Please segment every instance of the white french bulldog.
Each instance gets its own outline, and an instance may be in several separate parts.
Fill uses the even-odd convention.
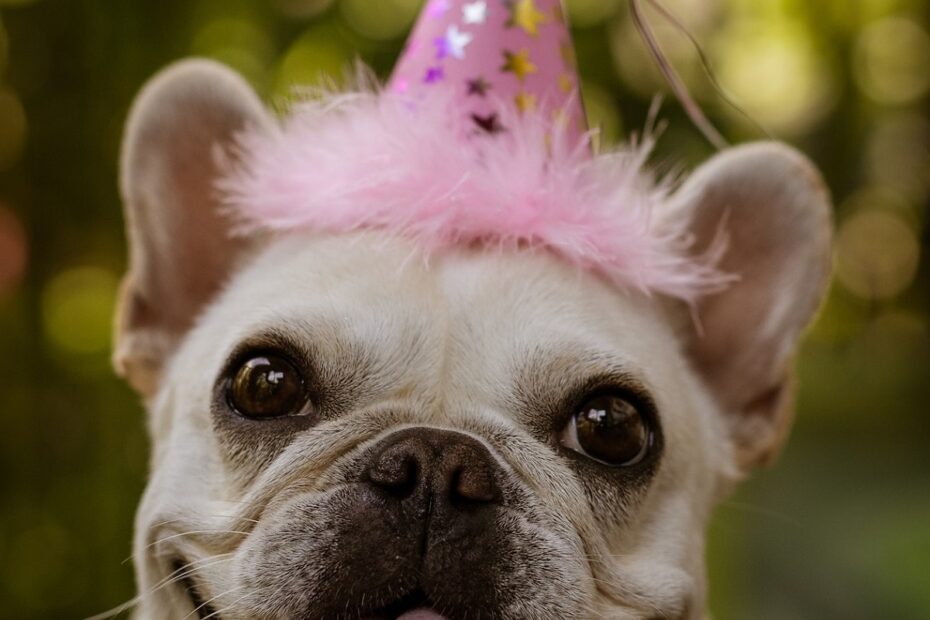
[[[207,61],[186,61],[163,72],[144,89],[130,114],[121,171],[131,253],[118,319],[115,365],[148,403],[152,441],[151,476],[136,522],[137,618],[308,619],[697,619],[705,617],[704,529],[714,507],[751,468],[774,457],[787,433],[793,414],[792,358],[800,337],[819,304],[828,282],[831,234],[829,195],[812,163],[786,145],[763,143],[729,149],[696,170],[662,210],[663,217],[688,218],[698,251],[709,246],[723,217],[730,243],[720,267],[740,281],[697,305],[697,323],[683,303],[620,288],[544,252],[463,247],[413,261],[420,249],[414,241],[372,230],[343,234],[233,235],[213,187],[219,170],[214,150],[244,128],[276,123],[239,76]]]

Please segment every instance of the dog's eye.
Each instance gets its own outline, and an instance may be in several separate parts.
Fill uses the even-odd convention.
[[[306,405],[308,398],[301,375],[292,363],[280,356],[270,354],[252,357],[239,366],[228,387],[228,400],[231,406],[242,415],[252,418],[267,418],[294,415],[301,413]]]
[[[618,467],[633,465],[641,461],[647,454],[652,443],[652,431],[645,418],[636,406],[624,397],[612,394],[602,394],[588,399],[574,414],[559,440],[566,447],[607,465]]]

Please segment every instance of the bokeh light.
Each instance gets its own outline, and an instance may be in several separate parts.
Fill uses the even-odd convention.
[[[843,220],[857,213],[874,209],[879,209],[890,212],[904,220],[909,226],[916,229],[921,223],[921,218],[915,205],[898,187],[887,184],[876,183],[862,187],[847,197],[837,208],[840,219]]]
[[[930,37],[920,25],[905,17],[891,17],[879,21],[867,27],[857,41],[853,59],[856,82],[862,91],[877,102],[889,104],[900,104],[912,102],[926,94],[930,88]]]
[[[9,42],[7,33],[4,26],[2,15],[0,15],[0,78],[4,73],[8,63],[9,47]]]
[[[915,113],[903,112],[883,116],[874,123],[870,131],[864,153],[863,170],[872,181],[893,187],[915,204],[923,204],[930,191],[930,122],[925,118]]]
[[[754,119],[813,158],[836,199],[836,274],[827,303],[800,353],[798,417],[787,451],[775,469],[752,478],[718,511],[709,542],[711,614],[718,619],[782,620],[786,618],[923,618],[930,607],[930,588],[926,588],[930,465],[924,438],[930,434],[930,260],[930,63],[927,56],[930,0],[659,0],[700,43],[726,93]],[[134,596],[129,562],[132,519],[146,476],[148,442],[139,398],[108,368],[113,304],[126,257],[117,187],[118,136],[133,96],[155,70],[188,54],[212,57],[244,74],[273,108],[301,86],[340,83],[357,57],[386,78],[423,0],[63,0],[0,0],[0,378],[0,415],[5,425],[0,437],[0,614],[20,620],[87,617]],[[668,122],[651,160],[658,172],[687,172],[714,152],[685,116],[630,20],[628,0],[566,0],[580,61],[587,112],[605,148],[640,130],[656,92],[666,93],[659,119]],[[761,135],[714,90],[691,43],[646,0],[639,3],[669,59],[712,121],[735,144]]]
[[[45,333],[48,341],[61,351],[71,354],[96,354],[106,352],[110,346],[114,303],[118,285],[118,278],[114,273],[100,267],[84,266],[63,271],[50,280],[43,291],[42,300],[42,314]]]
[[[353,30],[364,37],[375,40],[385,40],[403,36],[411,25],[418,12],[421,3],[417,0],[379,0],[375,3],[368,0],[340,0],[341,13],[346,21]]]
[[[27,263],[28,253],[28,248],[25,231],[22,223],[19,218],[11,209],[0,202],[0,302],[16,290],[24,275]]]
[[[19,99],[15,93],[0,87],[0,171],[10,167],[19,159],[26,140],[27,130],[27,120],[25,111]]]
[[[889,211],[876,209],[866,209],[853,214],[842,224],[837,238],[836,255],[836,275],[846,288],[860,297],[869,300],[889,299],[901,293],[912,283],[919,263],[920,249],[915,233],[901,217]]]
[[[691,34],[700,42],[711,27],[719,22],[722,15],[722,7],[728,0],[663,0],[657,4],[662,7]],[[641,3],[645,15],[653,26],[663,23],[669,23],[668,19],[648,1]],[[729,4],[735,4],[733,0],[729,0]]]
[[[614,15],[617,11],[620,5],[620,0],[566,0],[565,4],[569,20],[572,26],[581,28],[588,27],[595,25]]]
[[[610,28],[609,44],[612,58],[618,73],[625,83],[631,87],[640,96],[647,99],[659,92],[670,92],[669,86],[656,64],[640,34],[631,19],[614,20]],[[694,96],[700,98],[704,96],[706,86],[697,56],[690,42],[670,22],[652,17],[650,21],[652,31],[661,46],[663,52]]]
[[[891,16],[905,8],[912,8],[920,4],[920,0],[856,0],[855,10],[849,10],[852,8],[848,0],[829,0],[834,8],[833,14],[837,16],[845,16],[847,21],[843,22],[861,27],[883,18]]]
[[[240,72],[254,84],[261,85],[267,72],[267,68],[274,59],[274,47],[267,33],[253,20],[236,17],[221,17],[207,22],[196,34],[193,40],[191,50],[193,55],[212,58],[224,63]]]
[[[18,20],[14,21],[13,17],[33,9],[27,9],[23,11],[5,11],[7,36],[9,44],[8,61],[5,80],[0,80],[0,91],[4,88],[3,81],[14,90],[19,98],[26,99],[40,93],[49,82],[51,67],[54,62],[52,49],[53,43],[48,32],[36,27],[28,21]]]
[[[72,588],[66,588],[65,592],[60,592],[56,586],[66,577],[68,572],[67,559],[70,541],[67,532],[54,516],[47,513],[35,516],[29,527],[18,536],[5,556],[10,565],[20,567],[18,571],[6,571],[6,577],[11,594],[18,599],[21,605],[42,609],[36,604],[45,597],[63,595]],[[36,557],[42,557],[42,562],[31,561]]]
[[[810,32],[799,23],[786,19],[772,18],[768,20],[751,19],[733,20],[714,42],[712,49],[714,62],[721,85],[749,115],[769,129],[784,134],[797,134],[810,129],[816,123],[832,108],[836,98],[834,78],[827,60],[814,46]],[[735,120],[742,120],[738,111],[725,107],[726,112]]]
[[[354,55],[354,51],[347,45],[334,26],[327,24],[310,28],[291,45],[280,62],[276,71],[273,90],[276,97],[290,97],[303,86],[329,85],[333,82],[341,83]]]
[[[593,146],[596,151],[612,146],[619,141],[623,129],[622,120],[610,94],[597,84],[590,82],[583,82],[581,86],[586,116],[590,127],[596,131],[593,135]]]
[[[306,19],[313,17],[321,13],[327,9],[333,4],[333,0],[273,0],[274,5],[283,14],[289,17]]]

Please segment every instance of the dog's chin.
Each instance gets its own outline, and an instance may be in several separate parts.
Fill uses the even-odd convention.
[[[360,609],[351,613],[347,612],[346,617],[356,617],[362,620],[448,620],[446,616],[436,610],[426,593],[418,587],[389,604],[374,610]],[[190,575],[179,578],[178,582],[183,589],[198,618],[202,620],[209,618],[221,620],[222,615],[210,605],[210,601],[205,599],[195,581]],[[183,561],[174,562],[175,570],[181,573],[186,569]]]

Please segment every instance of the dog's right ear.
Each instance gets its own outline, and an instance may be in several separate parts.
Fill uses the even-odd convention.
[[[740,278],[724,291],[702,299],[695,308],[702,330],[692,329],[686,346],[692,362],[716,397],[727,424],[737,469],[742,474],[776,456],[791,426],[794,410],[794,383],[792,363],[801,336],[817,310],[826,291],[830,272],[832,228],[830,195],[814,164],[798,152],[779,143],[763,142],[729,148],[698,168],[674,197],[667,216],[688,219],[697,252],[707,251],[721,231],[726,233],[728,246],[718,267]]]
[[[136,99],[129,116],[122,148],[121,187],[129,248],[129,269],[123,284],[116,322],[114,368],[145,397],[155,392],[164,363],[204,307],[211,301],[234,269],[237,260],[249,251],[255,240],[229,234],[232,222],[223,214],[214,187],[218,171],[217,151],[245,128],[271,127],[272,121],[256,94],[239,75],[219,64],[202,60],[188,60],[169,67],[151,80]]]

